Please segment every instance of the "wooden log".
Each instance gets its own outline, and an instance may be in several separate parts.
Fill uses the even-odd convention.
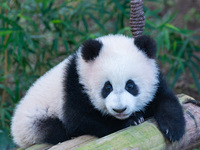
[[[159,150],[163,149],[172,150],[176,149],[179,150],[185,150],[194,148],[200,146],[200,107],[192,103],[196,103],[196,100],[191,103],[187,100],[192,98],[186,95],[182,94],[178,96],[179,100],[183,107],[185,120],[186,120],[186,131],[182,139],[178,142],[174,142],[172,143],[165,139],[162,134],[159,130],[155,121],[154,118],[151,118],[139,125],[130,127],[119,131],[99,139],[92,136],[87,136],[87,135],[76,138],[56,145],[51,147],[49,150],[66,150],[64,149],[70,150],[74,149],[83,150],[102,150],[107,149],[111,150],[132,149],[136,150],[141,149],[150,149]],[[45,146],[49,148],[49,144]],[[27,150],[37,150],[35,149],[29,149]],[[41,150],[44,149],[46,148],[41,148]],[[40,145],[42,146],[44,147],[44,145]]]

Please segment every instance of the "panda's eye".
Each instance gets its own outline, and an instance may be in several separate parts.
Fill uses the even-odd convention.
[[[137,96],[139,92],[137,85],[135,84],[133,80],[128,80],[126,84],[125,89],[131,94],[135,96]]]
[[[111,84],[107,84],[106,86],[105,84],[105,90],[107,91],[111,91],[112,89],[112,85]]]
[[[134,88],[134,85],[132,81],[131,83],[127,83],[126,88],[130,90]]]
[[[106,81],[102,90],[102,97],[105,98],[111,93],[113,89],[111,84],[108,80],[107,83]]]

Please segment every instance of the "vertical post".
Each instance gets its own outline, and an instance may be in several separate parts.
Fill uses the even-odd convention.
[[[142,35],[144,29],[145,23],[145,18],[143,8],[143,0],[131,0],[130,4],[131,2],[130,18],[130,24],[131,30],[133,37],[134,38],[139,36]]]

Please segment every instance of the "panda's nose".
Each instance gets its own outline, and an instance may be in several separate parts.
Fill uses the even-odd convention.
[[[113,111],[118,112],[116,113],[121,113],[125,111],[127,108],[125,107],[126,108],[118,109],[114,109],[113,107]]]

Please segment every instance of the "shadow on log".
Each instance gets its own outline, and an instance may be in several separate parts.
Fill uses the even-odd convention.
[[[62,143],[60,143],[54,146],[42,144],[40,145],[34,145],[26,150],[40,150],[44,149],[55,150],[75,149],[84,150],[92,150],[97,149],[101,150],[108,149],[113,150],[130,149],[134,150],[143,149],[149,149],[160,150],[164,149],[171,150],[185,150],[194,148],[200,146],[200,110],[199,103],[195,101],[191,101],[192,98],[183,94],[178,95],[179,100],[183,107],[186,124],[186,130],[185,134],[182,139],[178,142],[171,143],[163,137],[162,133],[160,132],[154,119],[152,117],[143,123],[137,126],[132,126],[109,135],[102,138],[98,139],[92,136],[85,135]]]

